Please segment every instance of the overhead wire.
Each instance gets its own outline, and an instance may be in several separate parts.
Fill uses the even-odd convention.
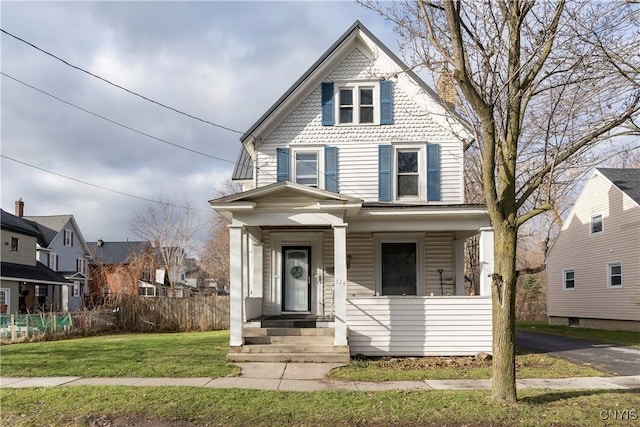
[[[9,32],[2,28],[0,28],[1,32],[21,42],[26,44],[39,51],[61,62],[70,67],[87,74],[106,83],[133,95],[141,98],[147,101],[185,116],[222,129],[239,134],[243,134],[244,132],[225,126],[206,120],[160,102],[120,85],[73,64],[58,56],[39,47],[34,44],[19,37]]]

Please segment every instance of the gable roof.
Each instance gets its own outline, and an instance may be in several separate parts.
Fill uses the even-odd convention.
[[[97,242],[87,242],[92,258],[93,263],[118,264],[127,264],[131,262],[131,256],[142,253],[152,247],[151,243],[146,241],[130,241],[112,242],[101,241]]]
[[[363,25],[360,21],[356,20],[348,30],[343,34],[261,117],[239,138],[243,145],[232,176],[233,180],[251,179],[253,174],[253,163],[250,155],[246,148],[245,142],[249,142],[250,138],[255,138],[255,134],[269,119],[278,114],[285,104],[287,104],[302,92],[308,86],[317,80],[325,77],[330,70],[326,69],[339,54],[346,48],[354,45],[363,35],[380,50],[405,74],[412,80],[430,97],[444,109],[445,115],[449,115],[471,135],[471,126],[467,121],[454,111],[450,110],[446,107],[447,103],[396,55]]]
[[[35,225],[28,221],[25,221],[24,219],[11,214],[1,209],[0,224],[2,229],[10,230],[15,232],[40,238],[41,233]]]
[[[614,184],[618,188],[627,195],[639,205],[640,205],[640,168],[630,169],[602,168],[595,169],[599,172]]]

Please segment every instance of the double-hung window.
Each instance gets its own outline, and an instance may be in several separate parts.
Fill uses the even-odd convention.
[[[294,152],[295,162],[294,166],[295,174],[295,182],[304,185],[318,188],[319,164],[318,159],[319,155],[318,151],[298,151]]]
[[[571,290],[575,289],[575,271],[572,269],[565,269],[567,270],[563,270],[563,289],[567,290]]]
[[[84,258],[77,258],[76,267],[76,271],[86,276],[87,272],[87,260]]]
[[[607,287],[622,287],[622,267],[620,262],[616,262],[614,263],[609,263],[607,267]]]
[[[10,246],[11,244],[10,249],[13,253],[14,252],[18,251],[19,245],[19,238],[15,237],[11,237]]]
[[[56,271],[58,270],[58,257],[56,253],[50,252],[48,255],[48,267],[53,270]]]
[[[398,149],[396,159],[396,180],[397,184],[396,189],[396,194],[398,199],[409,197],[415,198],[419,198],[421,194],[420,187],[420,149]]]
[[[74,281],[73,283],[72,292],[72,296],[75,297],[80,297],[80,282],[78,281]]]

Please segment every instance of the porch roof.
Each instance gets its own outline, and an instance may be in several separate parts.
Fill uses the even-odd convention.
[[[52,270],[40,262],[36,262],[36,265],[30,265],[2,262],[1,265],[1,280],[21,281],[33,283],[59,285],[68,285],[71,283],[60,274]]]

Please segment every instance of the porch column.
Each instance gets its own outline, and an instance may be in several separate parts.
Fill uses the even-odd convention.
[[[334,320],[335,330],[334,345],[342,346],[347,345],[346,303],[347,291],[346,240],[346,232],[347,224],[337,224],[333,226],[334,236],[334,275],[335,279],[334,290]]]
[[[455,282],[455,295],[461,296],[465,295],[465,239],[461,234],[463,233],[458,233],[454,242]]]
[[[243,226],[233,225],[229,225],[229,232],[230,258],[230,340],[230,346],[242,346],[244,342],[243,337],[244,309],[243,306],[244,299],[243,266]]]
[[[491,276],[494,272],[494,231],[490,228],[480,229],[479,244],[480,286],[480,295],[485,296],[491,295],[491,286],[492,280]]]
[[[263,244],[258,241],[254,241],[252,247],[253,261],[252,284],[252,292],[250,296],[258,298],[263,298]]]

